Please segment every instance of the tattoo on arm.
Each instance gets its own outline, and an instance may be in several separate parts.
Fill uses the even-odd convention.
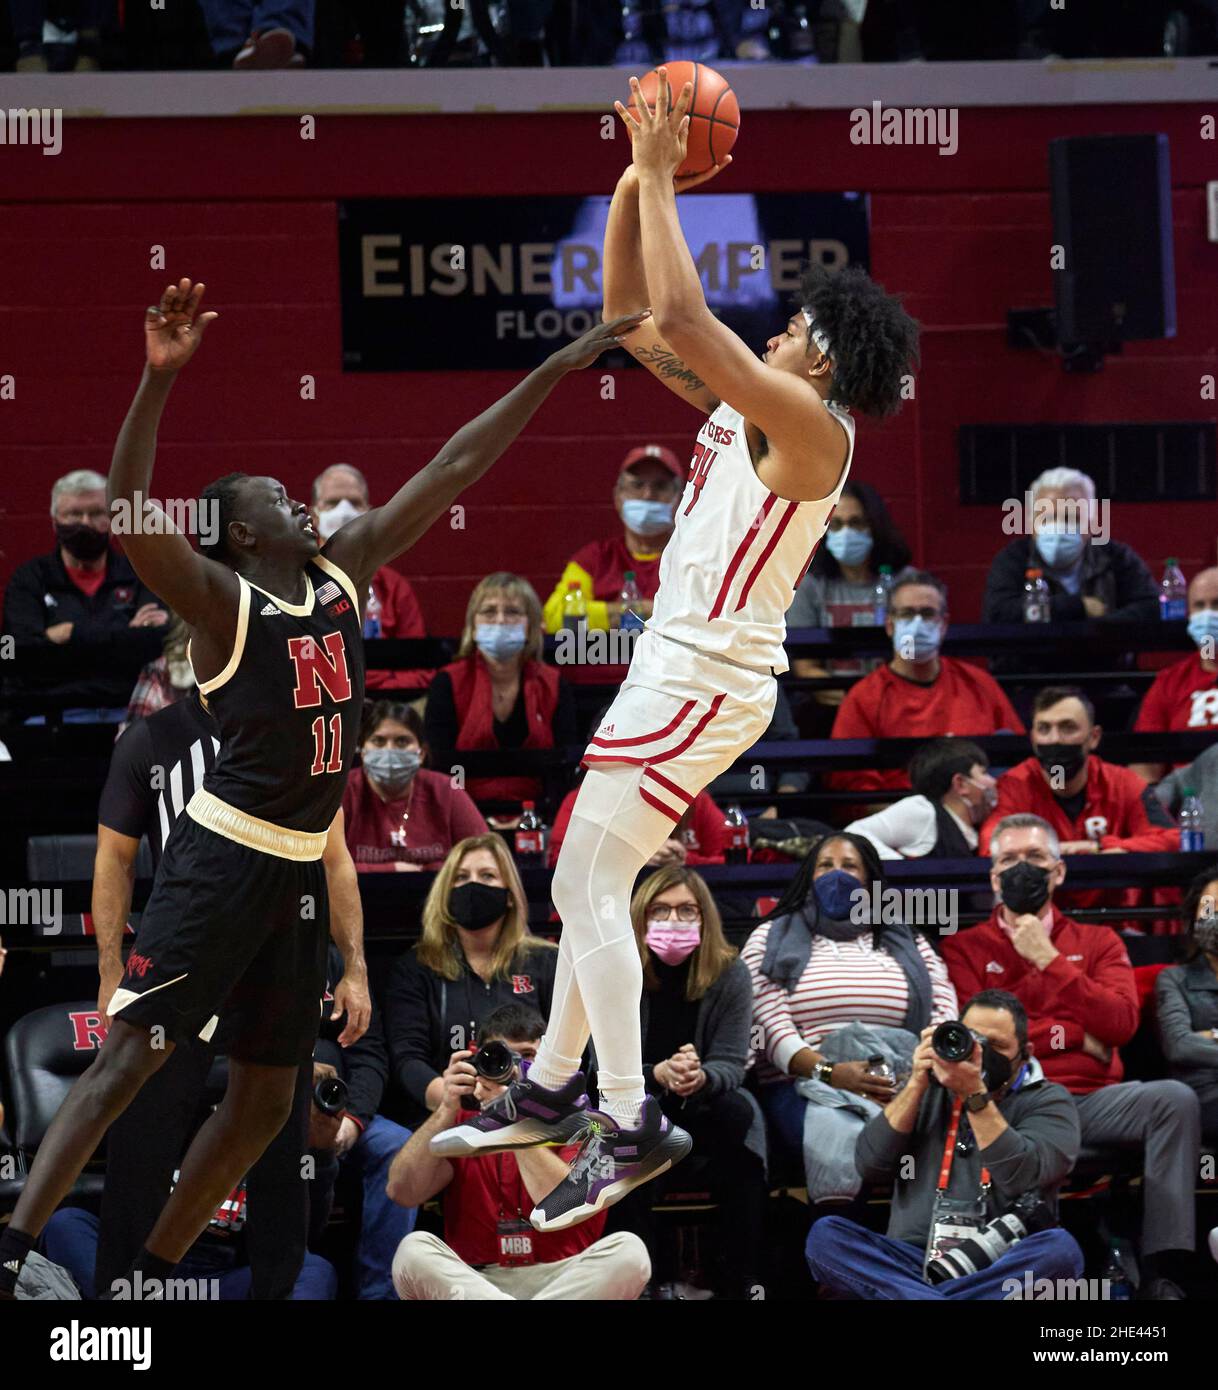
[[[705,389],[705,383],[693,372],[668,348],[658,345],[653,347],[640,347],[634,354],[641,363],[653,367],[661,377],[679,380],[689,392]]]

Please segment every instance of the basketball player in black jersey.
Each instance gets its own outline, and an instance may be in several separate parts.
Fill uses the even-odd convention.
[[[149,498],[159,419],[177,374],[192,357],[215,313],[199,313],[205,286],[182,279],[145,313],[146,368],[113,452],[108,494],[140,520],[125,537],[126,551],[140,578],[190,625],[192,665],[222,734],[220,755],[169,836],[126,973],[108,1008],[114,1022],[96,1061],[74,1086],[46,1134],[0,1246],[0,1297],[11,1297],[25,1255],[118,1114],[179,1040],[209,1033],[222,1009],[229,1027],[230,1080],[224,1101],[200,1130],[182,1163],[180,1179],[130,1273],[163,1280],[203,1230],[218,1205],[283,1126],[290,1111],[297,1068],[313,1053],[324,981],[329,916],[321,851],[341,799],[355,744],[364,691],[363,608],[373,572],[406,551],[511,444],[566,371],[587,366],[648,316],[645,310],[604,323],[559,350],[493,406],[463,428],[384,505],[347,524],[322,548],[305,505],[273,478],[232,473],[204,488],[201,530],[217,537],[200,555]]]

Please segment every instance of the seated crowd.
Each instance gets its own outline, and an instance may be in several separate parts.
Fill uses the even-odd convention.
[[[640,1017],[646,1088],[694,1139],[692,1158],[587,1223],[538,1234],[527,1217],[575,1158],[574,1144],[452,1161],[431,1154],[429,1139],[495,1098],[535,1054],[551,1003],[561,922],[525,893],[511,837],[531,804],[549,811],[554,829],[529,864],[554,863],[575,800],[532,771],[465,774],[462,755],[574,749],[600,721],[563,668],[545,660],[545,638],[572,624],[627,632],[648,615],[680,488],[678,460],[653,444],[624,457],[612,494],[621,531],[576,549],[544,605],[527,578],[497,571],[475,585],[452,661],[433,670],[373,671],[354,767],[325,854],[333,940],[321,1036],[290,1119],[188,1255],[182,1270],[218,1281],[219,1298],[334,1298],[341,1285],[363,1299],[755,1297],[766,1276],[766,1195],[775,1187],[805,1189],[812,1218],[805,1262],[824,1295],[869,1298],[1005,1298],[1025,1282],[1082,1276],[1084,1251],[1060,1222],[1059,1195],[1077,1165],[1124,1150],[1142,1173],[1137,1278],[1140,1297],[1181,1298],[1204,1276],[1195,1195],[1218,1139],[1218,871],[1202,867],[1158,888],[1072,886],[1076,857],[1181,850],[1176,814],[1190,794],[1218,809],[1218,754],[1125,767],[1104,759],[1095,690],[1047,681],[1010,697],[990,670],[940,652],[950,621],[945,585],[918,568],[878,494],[851,482],[789,613],[789,627],[884,626],[889,659],[797,661],[768,736],[922,740],[909,766],[818,773],[796,762],[767,773],[748,833],[797,867],[779,901],[740,907],[731,877],[696,872],[740,858],[732,773],[699,795],[639,880],[630,906],[644,978]],[[181,805],[149,789],[151,765],[214,761],[211,718],[193,680],[180,626],[109,542],[104,477],[81,469],[51,490],[55,550],[19,567],[5,592],[3,629],[25,659],[7,685],[10,719],[121,725],[100,810],[94,896],[103,1013],[122,969],[121,944],[141,836],[158,852]],[[101,1213],[68,1204],[50,1221],[41,1249],[91,1297],[138,1251],[205,1105],[208,1071],[223,1052],[223,1027],[210,1042],[179,1050],[111,1130]],[[1044,525],[997,553],[986,589],[986,619],[1012,623],[1025,567],[1042,568],[1061,619],[1153,617],[1156,588],[1142,559],[1119,543],[1091,544],[1082,530]],[[1144,734],[1210,728],[1218,718],[1218,569],[1205,569],[1188,586],[1188,631],[1199,650],[1158,672],[1133,723]],[[358,876],[428,872],[419,938],[368,994]],[[693,1191],[718,1208],[714,1253],[696,1288],[655,1208]],[[888,912],[900,860],[980,861],[963,891],[935,891],[931,918]],[[423,613],[406,578],[387,569],[373,579],[364,636],[424,637]],[[313,483],[315,524],[326,538],[371,504],[363,475],[338,464]],[[1178,962],[1141,981],[1126,949],[1157,908],[1174,923]],[[950,1232],[988,1230],[998,1218],[1020,1223],[1022,1239],[985,1261]],[[820,801],[824,822],[786,815],[781,798],[819,788],[877,797],[872,804]],[[1033,498],[1094,500],[1089,478],[1056,468],[1031,485]],[[1122,1054],[1145,1025],[1157,1035],[1158,1075],[1127,1080]],[[974,739],[1026,733],[1032,756],[998,768]],[[349,1249],[326,1237],[334,1205],[356,1215]],[[886,1234],[875,1229],[874,1197],[891,1195]],[[299,1202],[301,1148],[310,1153],[309,1202]],[[754,910],[739,950],[724,926]],[[624,668],[604,665],[594,683],[613,684]],[[341,1083],[342,1103],[323,1105],[327,1083]],[[594,1092],[597,1060],[591,1047],[583,1067]]]

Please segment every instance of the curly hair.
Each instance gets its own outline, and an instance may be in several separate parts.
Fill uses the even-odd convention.
[[[231,523],[235,519],[242,486],[251,476],[240,471],[223,476],[208,484],[200,494],[200,517],[207,517],[214,506],[216,520],[214,541],[200,546],[201,552],[207,557],[229,565],[233,565],[233,559],[228,550],[228,530]]]
[[[830,400],[877,419],[893,414],[900,408],[902,379],[918,361],[919,326],[895,297],[890,295],[862,269],[850,266],[837,270],[811,264],[801,276],[799,306],[811,314],[817,327],[828,337],[833,363]],[[813,347],[809,327],[809,351]]]

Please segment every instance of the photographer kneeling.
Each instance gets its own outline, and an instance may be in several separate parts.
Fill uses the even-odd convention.
[[[834,1291],[864,1299],[1002,1299],[1013,1280],[1079,1278],[1084,1260],[1075,1239],[1056,1225],[1056,1191],[1074,1164],[1080,1144],[1079,1122],[1073,1099],[1063,1087],[1046,1081],[1039,1063],[1027,1053],[1027,1015],[1017,997],[1002,991],[986,990],[974,996],[957,1022],[923,1029],[908,1084],[860,1134],[854,1159],[865,1183],[895,1181],[888,1235],[880,1235],[838,1216],[824,1216],[812,1226],[805,1252],[814,1278]]]
[[[431,1137],[464,1121],[464,1109],[486,1107],[502,1094],[524,1060],[532,1060],[545,1027],[541,1014],[524,1004],[507,1004],[492,1011],[483,1022],[476,1052],[455,1052],[444,1074],[440,1103],[395,1157],[388,1177],[388,1196],[402,1206],[421,1206],[443,1190],[444,1239],[416,1230],[402,1239],[393,1262],[393,1283],[402,1300],[636,1300],[650,1279],[651,1267],[646,1248],[637,1236],[625,1232],[602,1237],[605,1212],[562,1231],[536,1232],[528,1221],[535,1199],[546,1195],[564,1179],[579,1143],[560,1149],[543,1146],[483,1154],[454,1161],[430,1153]]]

